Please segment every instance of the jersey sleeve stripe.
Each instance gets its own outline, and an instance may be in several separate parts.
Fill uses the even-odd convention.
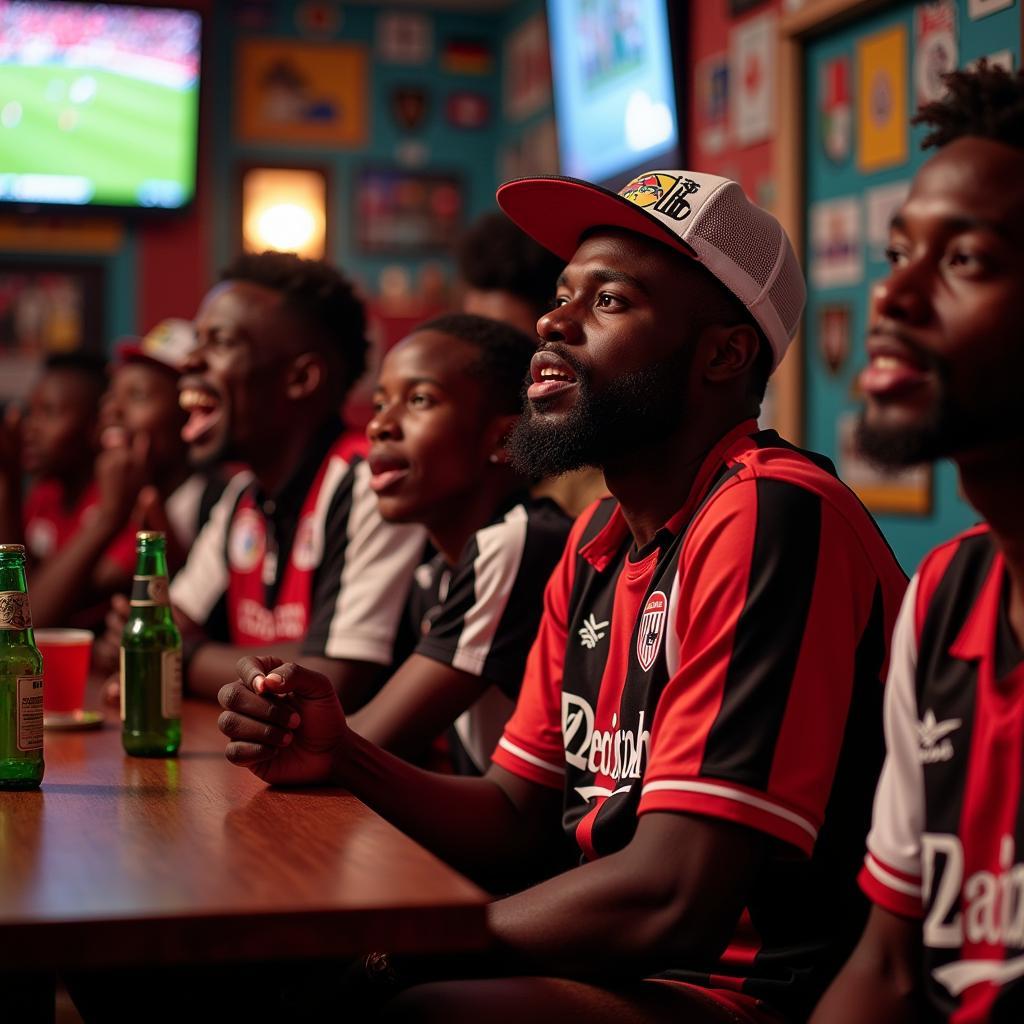
[[[694,780],[661,780],[648,783],[642,787],[640,812],[644,810],[644,799],[651,793],[668,791],[717,798],[741,804],[760,812],[776,817],[802,831],[810,841],[805,848],[810,849],[817,837],[817,827],[807,818],[791,810],[764,798],[731,786]],[[804,846],[803,840],[800,845]]]
[[[377,509],[376,497],[369,486],[369,464],[361,461],[355,464],[350,513],[346,526],[347,542],[333,614],[328,628],[324,654],[333,658],[348,658],[386,665],[392,660],[394,640],[408,593],[412,573],[422,553],[423,531],[419,526],[396,526],[383,522]],[[349,472],[349,465],[342,460],[334,460],[329,471],[332,494]]]
[[[499,740],[498,747],[533,766],[541,768],[548,772],[561,776],[565,776],[565,769],[563,765],[557,765],[543,760],[533,755],[511,742],[504,736]]]
[[[198,625],[204,626],[217,603],[227,591],[229,583],[229,571],[227,555],[227,538],[234,512],[244,490],[252,481],[251,475],[241,472],[233,478],[211,511],[209,518],[192,545],[185,565],[171,582],[170,597],[172,604]]]
[[[474,563],[474,603],[465,615],[463,627],[452,662],[454,668],[476,675],[482,673],[522,563],[527,531],[527,510],[519,505],[508,514],[499,525],[479,531],[476,536],[478,553]]]
[[[889,888],[904,894],[920,898],[922,893],[922,886],[919,878],[915,881],[894,869],[890,869],[869,852],[865,858],[864,868],[880,882]]]
[[[866,862],[858,875],[858,884],[867,897],[875,904],[895,914],[913,919],[920,919],[924,913],[920,894],[915,896],[892,887],[877,877]]]

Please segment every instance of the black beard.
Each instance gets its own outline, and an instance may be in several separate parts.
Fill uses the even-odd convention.
[[[984,407],[969,411],[957,407],[949,398],[943,383],[940,387],[935,410],[928,420],[912,428],[890,428],[870,425],[863,411],[857,424],[856,443],[863,455],[882,468],[897,469],[955,456],[960,453],[997,444],[1022,435],[1022,425],[1019,412],[1021,400],[1010,396],[992,396]]]
[[[536,478],[561,475],[587,466],[600,468],[639,451],[652,439],[660,439],[677,428],[682,412],[682,392],[692,360],[692,348],[688,345],[665,360],[617,378],[600,393],[593,392],[585,371],[569,350],[559,345],[548,345],[550,349],[572,367],[577,378],[578,397],[570,412],[556,425],[541,420],[534,403],[526,400],[524,413],[511,434],[507,447],[512,467],[524,476]],[[543,399],[535,405],[543,409]]]
[[[867,459],[882,468],[894,470],[936,460],[950,454],[956,442],[949,435],[948,423],[941,409],[931,420],[912,429],[903,428],[895,429],[873,426],[867,421],[866,413],[862,412],[856,427],[856,446]]]

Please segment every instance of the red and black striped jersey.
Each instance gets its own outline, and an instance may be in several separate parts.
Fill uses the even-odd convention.
[[[564,824],[587,860],[611,853],[631,842],[639,814],[668,811],[710,816],[746,825],[777,840],[728,949],[711,969],[680,968],[669,975],[708,986],[740,988],[781,1008],[805,1012],[858,935],[867,906],[856,885],[875,781],[882,762],[881,700],[889,637],[907,581],[872,519],[824,458],[800,451],[749,421],[732,430],[706,458],[686,503],[645,548],[637,550],[617,502],[605,499],[580,516],[545,594],[545,609],[517,707],[493,757],[495,763],[538,784],[564,788]]]
[[[1009,623],[1009,581],[1004,561],[987,526],[979,526],[934,550],[924,561],[909,588],[894,636],[885,707],[887,755],[877,794],[861,885],[873,901],[892,912],[922,920],[922,987],[927,1002],[941,1019],[958,1022],[1024,1020],[1024,841],[1024,658]]]

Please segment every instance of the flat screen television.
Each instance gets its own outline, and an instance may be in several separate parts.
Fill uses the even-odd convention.
[[[196,185],[201,31],[201,17],[196,11],[116,4],[18,1],[0,3],[0,204],[22,206],[181,209],[193,199]]]
[[[667,0],[547,0],[549,32],[561,172],[566,175],[600,183],[622,186],[626,173],[656,167],[678,166],[680,156],[676,85],[673,74],[672,33]]]

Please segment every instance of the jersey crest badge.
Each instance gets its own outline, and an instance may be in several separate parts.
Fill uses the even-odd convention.
[[[266,538],[264,524],[261,515],[253,509],[241,509],[231,526],[228,545],[228,555],[231,568],[238,572],[250,572],[260,563],[266,551]]]
[[[644,671],[648,671],[654,663],[659,653],[663,637],[668,604],[667,596],[661,591],[655,591],[648,599],[641,614],[636,647],[637,658]]]
[[[322,556],[322,544],[317,542],[321,539],[318,534],[314,515],[306,515],[301,519],[293,542],[292,561],[296,569],[305,572],[313,571],[320,563]]]

